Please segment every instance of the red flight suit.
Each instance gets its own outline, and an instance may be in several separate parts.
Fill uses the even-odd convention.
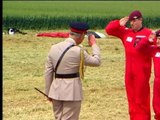
[[[154,74],[155,78],[154,79],[153,94],[153,109],[155,113],[155,118],[156,120],[160,120],[160,47],[154,46],[153,55],[154,70]]]
[[[136,49],[142,50],[142,49],[146,51],[146,50],[150,50],[152,53],[153,60],[154,66],[154,79],[153,94],[153,109],[155,113],[155,118],[156,120],[160,120],[160,47],[159,47],[155,44],[157,43],[155,39],[153,44],[153,42],[149,42],[149,40],[147,39],[143,39],[145,40],[140,41]],[[148,47],[151,49],[146,49],[149,44],[152,46]]]
[[[150,101],[150,88],[149,81],[151,73],[151,53],[149,49],[149,44],[144,45],[145,50],[138,47],[140,42],[148,38],[151,33],[151,30],[147,28],[143,28],[136,32],[135,32],[130,28],[128,28],[124,26],[120,26],[119,20],[115,20],[113,21],[112,21],[106,26],[105,31],[110,35],[120,38],[124,46],[125,50],[125,54],[126,62],[125,67],[126,65],[125,72],[125,83],[127,96],[128,100],[129,110],[130,120],[151,120]]]

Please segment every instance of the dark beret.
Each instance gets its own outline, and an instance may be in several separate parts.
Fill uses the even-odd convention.
[[[129,19],[130,21],[135,19],[142,18],[142,15],[140,11],[138,10],[134,10],[136,11],[131,12],[129,16]]]
[[[160,37],[160,30],[157,30],[156,32],[156,36],[159,37]]]
[[[74,22],[70,23],[70,29],[72,32],[81,33],[86,33],[89,28],[89,25],[87,23],[83,22]]]

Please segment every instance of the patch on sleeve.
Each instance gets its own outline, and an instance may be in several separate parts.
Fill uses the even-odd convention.
[[[131,37],[127,37],[126,41],[131,42],[132,42],[133,38]]]

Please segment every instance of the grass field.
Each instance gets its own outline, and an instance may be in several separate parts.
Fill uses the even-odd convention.
[[[132,10],[137,10],[135,9],[141,10],[144,15],[144,17],[154,17],[159,16],[159,7],[160,1],[112,1],[64,1],[3,1],[3,17],[8,16],[18,16],[22,17],[23,16],[27,17],[32,16],[40,17],[49,16],[51,17],[58,16],[84,16],[84,17],[89,16],[107,17],[116,16],[125,16],[129,14]]]
[[[3,119],[8,120],[53,120],[52,105],[40,94],[34,90],[34,87],[38,87],[40,90],[44,91],[44,75],[43,77],[45,60],[52,43],[54,44],[64,40],[65,39],[59,38],[36,37],[36,34],[42,32],[37,30],[26,30],[21,30],[28,33],[26,35],[22,35],[18,34],[12,35],[4,34],[3,37]],[[83,102],[80,116],[80,120],[129,120],[128,109],[125,91],[124,78],[124,51],[121,42],[117,39],[109,36],[105,39],[97,39],[97,44],[100,45],[102,62],[101,66],[97,68],[87,67],[85,73],[85,78],[83,82],[84,98]],[[3,19],[7,16],[12,17],[28,17],[26,18],[39,17],[69,16],[73,17],[80,16],[102,17],[106,17],[110,18],[112,16],[119,17],[127,15],[134,9],[138,9],[142,11],[145,17],[152,17],[154,18],[158,16],[160,11],[159,6],[160,1],[124,1],[126,2],[119,1],[115,2],[111,1],[74,2],[47,1],[3,1]],[[83,44],[86,49],[91,50],[91,49],[87,44],[87,39],[85,39]],[[153,84],[153,77],[151,77],[151,89]],[[26,26],[30,26],[30,23],[26,22]],[[152,120],[154,115],[152,109]],[[97,31],[104,32],[104,30],[97,30]],[[16,21],[15,25],[20,21]],[[152,95],[152,88],[151,90],[151,97]],[[54,32],[54,29],[50,31]],[[50,32],[46,30],[45,32]]]
[[[24,31],[28,34],[24,35],[17,34],[13,35],[4,34],[3,37],[3,119],[6,120],[53,120],[52,105],[40,94],[34,90],[34,87],[38,87],[40,90],[44,91],[44,75],[43,77],[45,60],[52,43],[54,44],[63,40],[62,38],[35,37],[37,33],[42,31]],[[87,67],[85,74],[85,78],[83,82],[84,98],[83,102],[80,116],[80,120],[128,120],[128,109],[125,91],[124,80],[123,78],[124,74],[124,51],[121,42],[117,39],[109,36],[105,39],[97,39],[97,44],[100,45],[102,62],[101,66],[97,68]],[[87,44],[87,40],[86,37],[83,43],[84,47],[90,51],[91,49]],[[151,89],[153,82],[153,77],[151,77]],[[97,30],[100,32],[105,32],[102,30]],[[153,120],[153,110],[152,112],[152,120]],[[152,95],[152,88],[151,90],[151,97]]]
[[[20,29],[35,30],[40,30],[63,29],[61,30],[68,28],[68,25],[70,21],[85,21],[89,23],[92,29],[103,29],[106,23],[113,19],[119,19],[122,17],[129,15],[130,12],[134,10],[139,10],[143,13],[144,23],[145,26],[153,28],[158,28],[160,25],[160,19],[159,14],[160,10],[159,7],[160,1],[3,1],[3,29],[6,29],[10,27],[16,27]]]

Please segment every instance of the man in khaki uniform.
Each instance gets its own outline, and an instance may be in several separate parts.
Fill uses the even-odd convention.
[[[79,118],[80,111],[81,107],[81,102],[83,98],[82,89],[82,85],[81,80],[83,77],[83,64],[87,66],[99,66],[101,62],[100,57],[100,50],[98,46],[96,44],[96,40],[93,34],[88,36],[88,41],[90,45],[92,48],[92,55],[89,55],[83,48],[78,46],[84,39],[84,37],[87,32],[89,28],[88,24],[79,22],[74,22],[70,24],[70,33],[69,38],[65,39],[64,41],[54,45],[51,48],[48,55],[45,68],[45,92],[48,96],[48,100],[53,102],[53,109],[55,117],[56,120],[78,120]],[[64,54],[63,57],[60,55]],[[68,47],[71,46],[70,48]]]

